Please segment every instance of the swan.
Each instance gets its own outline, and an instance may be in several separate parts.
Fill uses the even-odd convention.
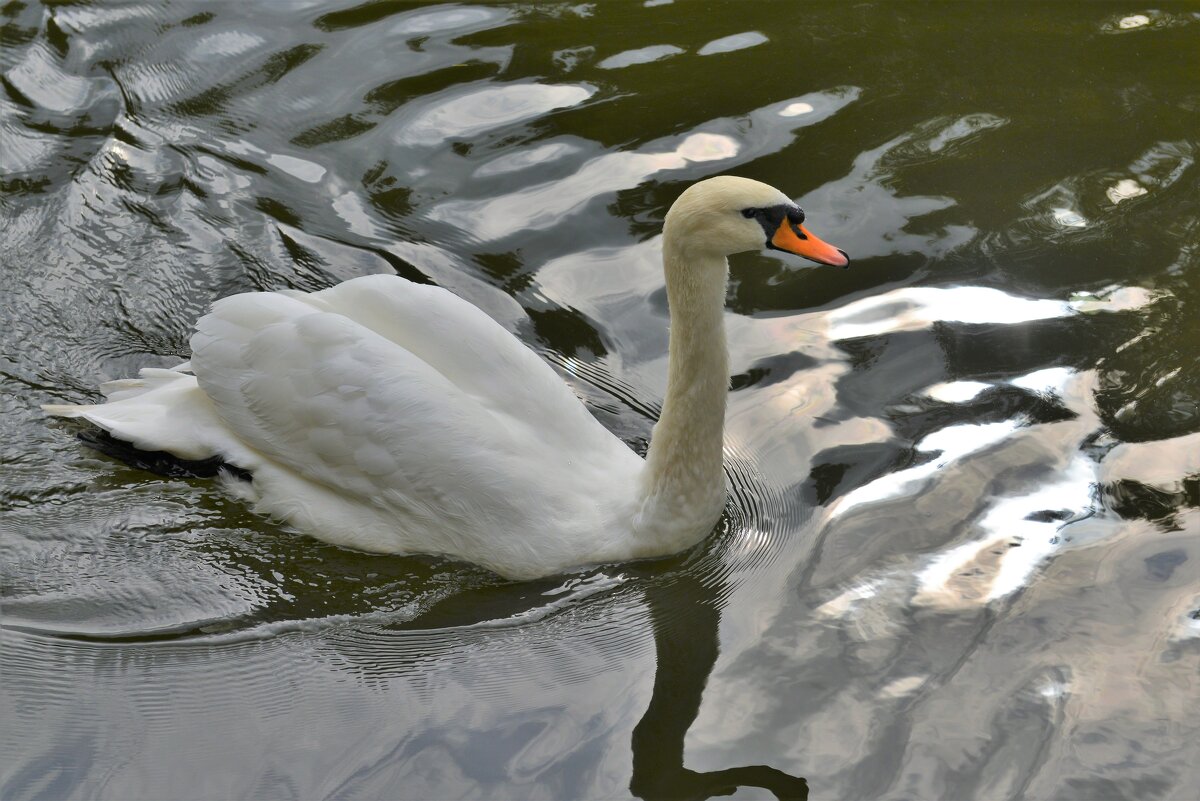
[[[711,531],[727,499],[722,442],[729,374],[723,318],[730,253],[769,248],[793,253],[826,265],[847,266],[847,255],[806,231],[803,211],[777,188],[744,177],[718,176],[692,184],[675,200],[665,219],[661,246],[671,320],[667,393],[644,460],[600,424],[547,363],[484,312],[446,290],[384,274],[356,278],[317,292],[280,291],[237,294],[217,301],[195,326],[191,361],[172,369],[143,368],[138,377],[102,384],[106,402],[93,405],[45,405],[47,414],[86,420],[136,448],[190,460],[217,458],[253,477],[249,483],[226,476],[225,484],[259,511],[334,545],[373,552],[438,555],[478,564],[512,580],[534,579],[580,566],[668,555],[695,545]]]

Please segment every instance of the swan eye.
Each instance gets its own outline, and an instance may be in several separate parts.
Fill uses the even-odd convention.
[[[741,211],[742,216],[748,219],[751,219],[757,216],[762,210],[757,208],[748,208]]]

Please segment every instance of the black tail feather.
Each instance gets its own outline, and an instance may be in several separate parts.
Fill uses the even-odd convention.
[[[239,479],[248,481],[253,478],[249,471],[223,461],[219,456],[201,460],[182,459],[164,451],[150,451],[142,450],[99,429],[90,429],[77,434],[78,439],[91,448],[136,468],[146,470],[162,476],[174,478],[213,478],[223,471]]]

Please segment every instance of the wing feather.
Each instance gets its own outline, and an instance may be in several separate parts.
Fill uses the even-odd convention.
[[[455,386],[446,377],[402,347],[347,318],[275,293],[258,293],[222,299],[200,323],[192,340],[194,373],[223,423],[259,453],[312,481],[367,500],[399,504],[422,516],[483,519],[507,524],[520,517],[522,499],[510,497],[511,478],[523,468],[516,454],[527,452],[531,443],[519,441],[512,427]]]
[[[575,520],[602,501],[594,495],[596,486],[618,486],[641,470],[642,460],[596,421],[550,366],[479,309],[440,288],[417,285],[395,276],[368,276],[316,293],[251,293],[222,299],[199,322],[192,343],[192,370],[222,422],[249,447],[306,479],[386,508],[399,519],[412,518],[437,527],[443,537],[476,537],[489,528],[521,531],[546,519]]]
[[[628,449],[597,422],[546,362],[478,308],[441,287],[414,284],[395,275],[374,275],[348,281],[304,297],[316,307],[342,314],[401,346],[446,377],[454,386],[493,412],[523,421],[537,429],[537,436],[561,450],[602,454],[620,460]]]

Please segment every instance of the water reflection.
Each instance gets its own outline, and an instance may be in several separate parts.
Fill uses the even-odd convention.
[[[1154,292],[1138,287],[1112,287],[1100,294],[1084,293],[1069,301],[1021,298],[992,288],[963,286],[959,287],[926,287],[901,289],[850,303],[830,314],[830,335],[839,341],[894,332],[925,329],[938,322],[951,322],[975,324],[994,323],[1012,324],[1063,317],[1077,313],[1120,312],[1144,306],[1154,298]]]
[[[937,119],[928,122],[915,132],[898,136],[857,156],[849,173],[801,196],[797,201],[802,207],[822,210],[822,235],[832,241],[854,241],[855,258],[859,260],[891,254],[920,253],[929,256],[943,256],[970,241],[977,234],[972,226],[950,223],[937,232],[924,234],[908,232],[910,221],[944,211],[954,206],[956,201],[948,197],[924,195],[901,196],[891,179],[897,171],[932,156],[965,147],[985,133],[1002,127],[1007,121],[991,114],[973,114],[953,120]]]
[[[1142,34],[1152,31],[1194,24],[1200,20],[1194,12],[1162,10],[1157,9],[1143,13],[1112,16],[1102,24],[1101,29],[1104,33],[1117,34]]]
[[[617,69],[640,64],[644,64],[664,59],[684,52],[682,48],[671,45],[657,45],[633,50],[624,51],[604,59],[596,65],[601,69]]]
[[[718,656],[719,613],[714,604],[715,592],[693,576],[681,576],[671,583],[656,583],[647,587],[646,595],[657,655],[653,694],[650,703],[632,735],[633,764],[629,792],[648,801],[667,801],[671,799],[703,799],[734,794],[742,786],[768,789],[778,800],[797,801],[810,797],[806,780],[766,765],[754,765],[699,772],[684,767],[684,741],[699,712],[703,693]]]
[[[583,210],[593,200],[636,185],[661,172],[677,172],[679,178],[687,178],[699,167],[707,172],[727,170],[752,158],[777,150],[789,144],[798,129],[820,123],[853,102],[860,94],[855,88],[841,88],[784,101],[755,111],[743,118],[712,120],[681,136],[651,142],[637,149],[594,155],[599,148],[595,143],[570,140],[551,142],[552,150],[543,149],[523,167],[569,156],[577,163],[586,152],[588,158],[573,174],[551,181],[538,183],[482,200],[452,200],[434,205],[428,217],[441,222],[475,220],[470,233],[475,239],[485,242],[551,228]],[[502,174],[514,171],[511,157],[503,156]]]
[[[441,144],[448,138],[471,138],[490,130],[522,120],[538,117],[554,110],[576,105],[585,101],[595,93],[595,87],[583,85],[511,84],[498,87],[486,87],[467,92],[454,92],[447,97],[431,96],[414,110],[402,116],[392,132],[396,144],[403,146],[421,145],[426,146]]]
[[[757,31],[751,31],[743,33],[735,34],[711,41],[702,46],[696,53],[702,56],[736,51],[756,46],[767,42],[768,38],[763,34]]]

